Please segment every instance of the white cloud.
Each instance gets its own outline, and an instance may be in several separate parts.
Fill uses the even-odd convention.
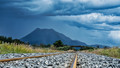
[[[77,15],[65,16],[55,16],[59,19],[70,20],[74,20],[78,22],[90,23],[94,23],[101,22],[101,23],[105,22],[109,23],[116,22],[120,22],[120,16],[104,15],[100,13],[92,13],[90,14]]]
[[[97,8],[103,7],[101,8],[108,7],[115,6],[120,4],[120,1],[118,0],[79,0],[79,2],[83,3],[87,3],[89,7],[99,7]]]
[[[81,15],[81,20],[84,20],[86,22],[91,22],[89,23],[94,22],[120,22],[120,17],[119,16],[105,15],[104,15],[100,13],[90,13],[92,14]]]
[[[100,28],[101,26],[102,29],[107,28],[109,29],[120,30],[120,25],[108,25],[107,23],[103,23],[101,24],[95,24],[97,25],[95,26]]]
[[[73,2],[75,0],[60,0],[63,2]]]
[[[115,40],[120,41],[120,31],[111,31],[109,35],[109,37],[113,38]]]
[[[62,2],[70,2],[74,4],[72,5],[79,4],[84,4],[82,5],[88,7],[93,8],[103,8],[108,7],[115,6],[120,4],[120,1],[118,0],[59,0]]]
[[[86,28],[90,28],[89,27],[92,29],[97,30],[110,30],[108,31],[115,30],[120,30],[120,25],[116,24],[116,23],[120,22],[120,16],[105,15],[98,13],[93,13],[89,14],[79,15],[72,16],[74,15],[70,16],[52,16],[52,18],[54,18],[58,20],[64,21],[69,24],[71,22],[75,22],[71,24],[77,27],[81,27],[81,26]],[[77,23],[78,23],[80,24],[76,24]],[[111,25],[114,24],[116,25]],[[78,25],[82,25],[80,26]]]

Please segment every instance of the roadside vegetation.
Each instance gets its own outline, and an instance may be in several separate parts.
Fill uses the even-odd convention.
[[[116,58],[120,58],[120,48],[116,47],[112,47],[114,48],[109,48],[97,49],[84,50],[83,52],[91,53],[100,54],[98,55],[103,55]]]
[[[18,39],[12,39],[12,37],[8,37],[0,36],[0,54],[16,53],[41,53],[56,52],[61,52],[66,51],[72,49],[71,47],[63,44],[61,40],[56,41],[55,43],[46,45],[42,44],[38,45],[32,44],[34,45],[29,44],[29,42],[25,43],[26,42],[21,41]]]
[[[10,37],[0,36],[0,44],[5,43],[10,43],[23,44],[28,44],[30,43],[25,43],[21,41],[18,39],[12,39],[12,37]]]
[[[0,44],[0,54],[4,54],[13,53],[42,53],[55,52],[62,52],[58,50],[53,50],[49,48],[35,48],[31,46],[22,44],[17,45],[15,44],[10,44],[6,43],[4,44]]]
[[[29,42],[25,42],[21,41],[18,39],[12,39],[12,37],[8,37],[0,36],[0,54],[16,53],[40,53],[55,52],[62,52],[66,51],[70,50],[68,51],[73,50],[71,51],[75,50],[76,50],[76,49],[68,45],[62,44],[64,43],[60,40],[55,41],[53,44],[47,44],[49,45],[42,44],[38,45],[34,44],[30,45],[32,44],[29,44]],[[93,48],[85,46],[81,46],[84,48],[81,48],[82,50],[93,49]]]

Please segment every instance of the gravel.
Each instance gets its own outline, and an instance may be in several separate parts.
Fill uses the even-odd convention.
[[[20,54],[16,53],[10,53],[8,54],[1,54],[0,57],[0,61],[2,59],[6,59],[15,58],[24,57],[37,56],[50,54],[57,54],[55,53],[24,53]],[[57,53],[59,53],[58,51]]]
[[[0,68],[67,68],[69,67],[71,62],[75,55],[75,53],[65,53],[63,54],[62,54],[51,56],[39,58],[32,58],[19,60],[15,61],[5,62],[0,62]],[[78,56],[77,68],[120,68],[120,59],[113,58],[105,56],[93,54],[85,53],[77,52]],[[0,55],[0,59],[10,58],[19,57],[35,56],[41,55],[52,54],[54,53],[31,53],[17,54],[13,53],[15,54],[8,54]]]
[[[65,53],[63,54],[57,55],[45,57],[40,58],[36,58],[24,59],[15,61],[5,62],[0,62],[0,68],[65,68],[69,67],[71,62],[74,57],[75,54],[73,53]]]
[[[77,68],[120,68],[120,59],[113,58],[105,56],[93,54],[83,53],[78,53],[78,59]]]

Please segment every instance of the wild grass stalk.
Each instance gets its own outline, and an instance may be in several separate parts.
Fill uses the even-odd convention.
[[[23,44],[19,45],[11,44],[4,43],[6,44],[0,44],[0,54],[4,54],[13,53],[37,53],[35,52],[40,53],[38,52],[42,53],[40,52],[44,53],[43,52],[45,53],[50,52],[61,52],[57,50],[52,50],[48,48],[34,48],[28,45],[23,45],[25,44],[21,45]]]
[[[98,54],[107,56],[116,58],[120,58],[120,48],[114,47],[113,48],[103,49],[96,49],[92,51],[87,50],[89,51],[86,51],[86,52]]]

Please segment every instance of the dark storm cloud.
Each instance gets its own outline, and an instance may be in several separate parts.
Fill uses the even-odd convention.
[[[99,26],[102,24],[89,24],[87,25],[76,22],[67,21],[65,21],[70,23],[65,23],[71,26],[77,27],[80,28],[84,28],[88,30],[92,30],[105,31],[109,31],[114,30],[115,31],[120,30],[119,28],[113,28],[117,26],[112,26],[105,24],[105,26]]]
[[[120,22],[113,22],[111,23],[107,23],[110,25],[120,25]]]
[[[48,15],[78,15],[83,14],[96,12],[100,12],[104,14],[107,14],[108,10],[112,10],[112,11],[109,11],[110,14],[114,14],[117,15],[120,13],[115,10],[113,10],[111,9],[117,9],[119,12],[120,8],[119,9],[120,5],[120,1],[118,0],[11,0],[13,1],[7,0],[1,0],[0,4],[1,3],[3,3],[2,6],[3,4],[10,7],[19,8],[19,10],[23,10],[22,11],[27,13],[25,14],[29,14],[33,15],[35,14],[46,15],[50,16]]]

